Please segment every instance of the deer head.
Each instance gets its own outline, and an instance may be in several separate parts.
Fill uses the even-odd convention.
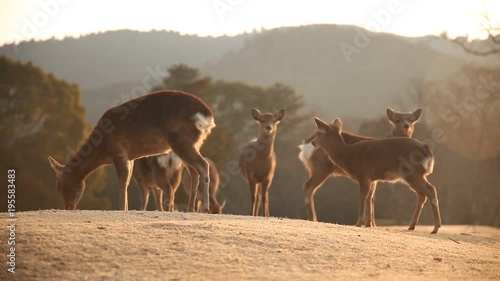
[[[55,172],[56,176],[56,184],[57,190],[62,194],[66,210],[74,210],[78,201],[79,201],[85,189],[85,182],[82,180],[75,180],[71,175],[65,168],[65,166],[57,162],[56,160],[49,156],[48,159],[51,166]]]
[[[210,213],[213,214],[222,214],[224,208],[226,204],[226,203],[225,199],[222,204],[217,204],[211,203],[210,208]]]
[[[314,119],[318,130],[315,133],[315,137],[311,143],[313,145],[321,148],[325,147],[332,142],[332,135],[333,139],[337,139],[343,143],[345,143],[341,135],[342,131],[342,124],[341,119],[337,118],[330,124],[327,123],[320,119],[316,117]]]
[[[423,110],[419,108],[413,112],[397,112],[390,108],[386,108],[386,116],[393,126],[393,129],[390,136],[401,137],[411,137],[413,133],[415,123],[417,123],[421,117]]]
[[[276,136],[277,126],[284,117],[286,113],[286,109],[282,109],[275,113],[266,113],[262,114],[259,110],[254,108],[255,109],[251,109],[251,113],[253,117],[259,124],[259,137],[268,138]]]

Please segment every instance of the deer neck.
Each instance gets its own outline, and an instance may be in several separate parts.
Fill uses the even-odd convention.
[[[333,162],[345,170],[347,168],[346,165],[347,161],[349,158],[350,149],[351,149],[349,145],[345,144],[342,140],[336,137],[334,137],[332,141],[329,142],[329,145],[324,148],[324,149]]]
[[[260,134],[256,141],[259,148],[263,148],[258,150],[262,155],[266,155],[270,156],[274,150],[274,146],[275,134],[268,135]]]
[[[101,145],[94,146],[87,141],[86,143],[82,145],[78,151],[71,156],[66,166],[69,170],[68,169],[69,174],[74,180],[78,181],[82,181],[92,172],[100,166],[107,163],[106,159],[102,156],[105,154],[101,152]],[[88,148],[90,144],[90,148]]]
[[[398,133],[394,127],[387,135],[386,137],[404,137],[411,138],[412,136],[413,131],[409,131],[406,133]]]

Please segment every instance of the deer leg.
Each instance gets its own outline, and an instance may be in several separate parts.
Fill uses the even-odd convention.
[[[197,191],[198,190],[199,180],[199,176],[196,171],[191,167],[187,167],[190,172],[190,191],[188,203],[188,211],[191,212],[196,212]]]
[[[156,205],[158,211],[162,211],[164,210],[163,205],[163,191],[162,189],[158,187],[154,187],[153,189],[152,187],[153,193],[153,195],[155,199]]]
[[[434,224],[434,228],[432,232],[430,233],[435,234],[436,234],[441,226],[441,219],[439,206],[439,202],[437,194],[436,188],[431,184],[424,178],[424,180],[426,183],[426,194],[427,196],[430,200],[433,213]]]
[[[113,158],[113,160],[117,173],[118,177],[119,193],[119,206],[121,210],[128,211],[128,187],[132,174],[134,162],[129,160],[126,156],[118,156]]]
[[[368,189],[365,200],[365,212],[364,219],[365,227],[372,227],[373,225],[372,218],[374,217],[372,205],[373,199],[372,200],[376,187],[376,183],[374,186],[373,182],[369,182],[371,183],[364,183],[362,184],[366,187],[362,187]]]
[[[329,174],[320,173],[322,174],[312,174],[308,180],[304,184],[303,188],[305,195],[305,200],[307,216],[308,220],[317,221],[317,217],[315,209],[314,196],[317,190],[325,181],[328,178]]]
[[[370,205],[371,203],[371,227],[376,227],[375,220],[375,208],[374,210],[375,204],[375,196],[376,192],[377,182],[375,181],[376,182],[372,182],[370,186],[370,190],[371,196],[370,195],[371,200]]]
[[[169,210],[167,211],[173,212],[175,209],[175,197],[176,189],[172,186],[170,184],[169,190],[170,194],[169,205]]]
[[[438,200],[436,188],[426,180],[425,176],[419,176],[407,179],[406,178],[407,183],[416,191],[424,194],[430,200],[433,213],[434,225],[434,230],[430,233],[434,234],[438,232],[438,230],[441,226],[441,220]],[[411,228],[416,219],[418,223],[418,220],[422,207],[418,207],[414,215],[412,222]],[[421,200],[419,194],[419,202]],[[419,212],[417,217],[417,211]]]
[[[210,200],[211,200],[210,204],[211,208],[210,213],[215,214],[220,214],[222,211],[223,206],[224,208],[225,202],[221,205],[218,200],[217,197],[217,189],[212,187],[210,189]]]
[[[145,211],[147,209],[147,205],[149,200],[150,191],[147,185],[143,183],[139,183],[138,181],[138,184],[140,191],[141,206],[141,210]]]
[[[271,183],[270,181],[265,181],[261,183],[261,192],[263,207],[263,212],[265,217],[269,217],[270,216],[269,205],[269,190]]]
[[[257,183],[253,181],[249,181],[251,200],[252,206],[251,215],[256,217],[258,210],[257,208],[259,200],[258,196],[259,190],[258,185]]]
[[[415,211],[410,225],[408,229],[409,230],[414,230],[416,225],[419,223],[422,208],[427,199],[426,195],[420,191],[416,191],[418,199]]]
[[[257,199],[256,216],[260,216],[262,204],[262,191],[261,184],[257,184]]]
[[[202,200],[196,200],[196,204],[195,209],[197,210],[194,210],[198,213],[201,213],[202,209],[201,206],[202,208]]]
[[[175,196],[178,189],[181,183],[182,179],[182,170],[184,169],[179,169],[181,170],[176,171],[169,180],[170,196],[170,201],[169,199],[170,205],[171,203],[170,210],[171,212],[175,211],[176,207],[175,202]]]
[[[358,214],[358,219],[356,225],[356,227],[360,227],[362,224],[366,222],[365,217],[364,219],[365,213],[365,202],[370,188],[370,184],[368,183],[363,183],[363,185],[360,181],[359,185],[360,189],[359,199]]]
[[[172,145],[172,149],[181,159],[188,167],[190,171],[191,179],[191,195],[189,200],[191,204],[188,208],[193,212],[196,199],[196,194],[199,184],[201,189],[205,191],[201,194],[203,194],[203,212],[208,212],[209,208],[209,185],[210,181],[209,170],[209,164],[195,148],[192,144],[189,144],[177,142]]]
[[[197,191],[201,194],[197,197],[196,204],[197,212],[202,212],[202,200],[200,200],[207,197],[210,203],[210,207],[212,204],[212,201],[209,194],[206,193],[209,192],[210,187],[209,185],[209,190],[200,188],[201,189]],[[204,211],[210,213],[210,208],[209,209]]]

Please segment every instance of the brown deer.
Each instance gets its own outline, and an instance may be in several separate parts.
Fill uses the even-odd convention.
[[[244,145],[240,153],[239,160],[239,166],[243,177],[250,187],[252,206],[252,215],[256,216],[258,212],[258,199],[262,198],[263,210],[264,216],[268,217],[270,215],[269,210],[269,197],[268,193],[274,174],[276,163],[276,156],[274,150],[274,142],[279,122],[285,117],[286,110],[282,109],[275,113],[266,113],[262,114],[258,109],[252,109],[251,113],[253,117],[259,124],[259,131],[258,138]]]
[[[132,174],[134,159],[165,153],[171,150],[177,154],[188,168],[193,176],[192,184],[206,190],[210,184],[208,163],[199,152],[201,146],[215,125],[212,110],[200,99],[192,95],[178,91],[159,91],[129,101],[107,110],[100,119],[89,137],[76,153],[70,156],[67,165],[60,164],[49,155],[49,161],[56,174],[58,191],[62,194],[66,209],[75,209],[85,189],[85,178],[99,166],[113,163],[116,169],[119,183],[120,209],[128,211],[128,199],[127,190]],[[203,199],[203,210],[209,210],[209,197]],[[194,211],[194,203],[188,207]],[[192,192],[196,193],[197,188],[193,188]]]
[[[218,202],[217,196],[219,188],[220,180],[219,174],[215,164],[211,159],[205,158],[209,164],[210,174],[210,179],[209,192],[210,204],[209,213],[214,214],[222,214],[224,208],[227,201],[223,201],[222,204]],[[190,186],[189,181],[190,181],[188,172],[182,175],[182,185],[186,194],[190,195]],[[199,196],[196,201],[196,207],[195,211],[200,212],[201,210],[201,196]],[[199,190],[200,194],[204,194],[203,190]]]
[[[308,219],[317,221],[316,212],[314,202],[314,196],[316,192],[326,180],[329,176],[341,176],[348,177],[345,171],[331,161],[323,150],[314,147],[310,142],[315,137],[314,135],[305,140],[303,144],[299,145],[300,150],[299,157],[309,174],[309,178],[304,184],[303,188],[305,195],[305,201]],[[422,115],[422,109],[418,109],[412,112],[397,112],[390,108],[386,108],[386,116],[393,127],[387,137],[407,137],[411,138],[414,130],[414,126],[420,119]],[[375,139],[371,137],[356,135],[346,131],[342,131],[343,138],[346,143],[351,144],[361,141]],[[356,226],[360,226],[363,224],[364,212],[364,200],[360,193],[359,211]],[[372,226],[375,226],[375,218],[372,217]],[[373,187],[375,193],[376,187],[376,183]],[[374,210],[374,201],[371,206]]]
[[[153,191],[157,208],[158,211],[163,211],[163,193],[165,193],[168,200],[165,210],[170,211],[174,211],[175,194],[180,184],[182,174],[184,167],[181,159],[173,152],[171,151],[167,153],[155,156],[146,157],[134,160],[133,176],[137,182],[141,193],[141,209],[146,210],[149,199],[150,191]],[[211,180],[212,182],[212,174],[210,174]]]
[[[316,136],[312,142],[313,145],[322,149],[335,164],[345,171],[349,178],[358,183],[365,207],[365,226],[370,228],[373,210],[371,205],[374,189],[372,184],[381,181],[402,181],[417,193],[418,201],[409,230],[414,230],[419,221],[422,208],[428,197],[431,203],[434,221],[434,228],[431,233],[436,233],[441,226],[441,219],[436,188],[428,182],[426,177],[433,172],[434,156],[428,145],[414,139],[402,137],[370,140],[361,141],[350,145],[344,141],[342,134],[342,122],[338,117],[330,125],[318,118],[314,118],[317,127]]]

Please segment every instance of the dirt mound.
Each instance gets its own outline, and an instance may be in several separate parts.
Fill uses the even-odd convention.
[[[152,211],[74,211],[46,210],[18,213],[15,232],[16,244],[16,274],[9,273],[6,254],[2,254],[4,260],[0,280],[214,280],[355,280],[366,279],[389,280],[401,279],[408,280],[457,280],[500,279],[500,230],[488,227],[456,226],[444,226],[437,235],[431,235],[432,226],[417,226],[417,231],[411,232],[402,227],[382,227],[371,229],[305,221],[276,218],[257,218],[246,216],[156,212]],[[8,253],[7,240],[3,240],[2,253]],[[7,222],[7,213],[0,213],[3,221]],[[2,231],[4,237],[10,235]]]

